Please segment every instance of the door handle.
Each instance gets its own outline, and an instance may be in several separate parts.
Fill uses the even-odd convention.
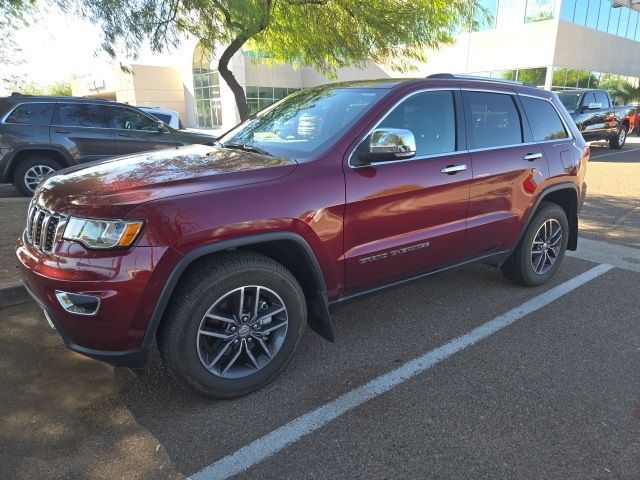
[[[118,136],[123,137],[130,138],[131,136],[131,134],[124,134],[120,133],[119,135],[118,133]]]
[[[56,130],[56,133],[65,134],[69,134],[70,132],[70,130]]]
[[[463,171],[467,169],[467,165],[465,164],[458,164],[456,165],[449,165],[443,168],[442,167],[441,173],[443,173],[451,175],[456,173],[460,171]]]
[[[524,160],[531,161],[542,158],[542,153],[529,153],[523,156],[523,158]]]

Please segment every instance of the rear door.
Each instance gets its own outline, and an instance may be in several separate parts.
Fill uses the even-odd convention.
[[[469,156],[465,150],[463,134],[456,136],[457,122],[461,122],[463,114],[459,89],[423,91],[411,94],[401,101],[378,123],[377,128],[396,128],[410,130],[415,136],[417,150],[414,158],[382,162],[355,168],[351,162],[345,168],[346,192],[345,223],[344,230],[346,291],[359,290],[449,264],[460,258],[464,237],[471,173]],[[368,149],[371,131],[359,144],[352,157]]]
[[[533,136],[533,140],[538,143],[543,150],[548,162],[550,176],[559,176],[565,174],[575,174],[575,170],[579,165],[583,154],[581,150],[577,148],[568,128],[562,119],[560,114],[551,101],[543,98],[524,95],[520,95],[520,99]]]
[[[145,151],[160,150],[170,148],[179,145],[170,131],[159,131],[158,126],[158,121],[134,109],[120,106],[109,106],[111,124],[114,129],[118,146],[119,154],[130,154]]]
[[[102,159],[119,154],[113,130],[108,127],[107,113],[105,106],[97,104],[70,103],[58,102],[56,107],[50,132],[51,144],[61,146],[66,149],[77,162],[83,162]]]
[[[525,126],[523,110],[514,91],[492,91],[470,90],[464,92],[468,136],[473,168],[473,178],[470,191],[469,214],[464,251],[468,257],[477,257],[507,250],[512,246],[520,230],[522,219],[532,199],[532,193],[527,191],[528,180],[539,184],[550,175],[544,150],[532,140],[531,132]]]

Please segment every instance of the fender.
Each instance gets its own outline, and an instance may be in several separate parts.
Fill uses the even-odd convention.
[[[571,182],[562,182],[548,187],[541,191],[536,201],[530,210],[516,241],[513,246],[514,250],[520,242],[535,214],[540,204],[549,194],[559,190],[572,189],[576,196],[576,207],[579,206],[578,192],[575,184]],[[574,215],[568,215],[569,227],[569,240],[567,246],[567,250],[576,250],[577,246],[578,229],[577,210]]]
[[[63,167],[68,167],[76,164],[76,163],[65,149],[56,146],[48,145],[34,145],[32,146],[23,146],[15,149],[12,153],[6,164],[2,173],[2,176],[5,181],[11,181],[10,175],[15,167],[16,158],[22,151],[36,151],[49,152],[54,151],[59,154],[64,158]]]
[[[312,249],[303,237],[297,234],[289,232],[274,232],[220,241],[191,250],[182,257],[172,271],[165,283],[152,315],[143,340],[142,350],[146,352],[154,340],[157,330],[172,294],[180,278],[189,265],[199,258],[210,254],[245,246],[281,240],[294,241],[305,250],[307,263],[313,275],[315,283],[308,307],[308,323],[311,329],[329,341],[334,343],[334,336],[330,320],[327,292],[324,276],[319,263]]]

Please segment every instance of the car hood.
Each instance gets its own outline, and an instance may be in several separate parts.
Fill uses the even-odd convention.
[[[200,145],[192,145],[173,149],[138,154],[64,169],[49,177],[39,186],[34,195],[39,205],[51,211],[63,214],[82,214],[90,216],[111,215],[122,216],[133,207],[142,203],[172,196],[233,187],[274,180],[289,174],[298,166],[294,159],[273,157],[250,152]]]

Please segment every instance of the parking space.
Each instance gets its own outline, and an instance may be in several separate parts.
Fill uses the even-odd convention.
[[[291,365],[271,385],[251,395],[231,401],[212,402],[182,392],[167,381],[156,354],[143,379],[67,351],[33,303],[0,310],[0,478],[53,478],[126,479],[223,478],[230,473],[246,478],[640,478],[640,328],[640,242],[640,140],[632,137],[622,153],[594,146],[588,173],[589,194],[581,221],[581,249],[568,258],[548,286],[530,289],[512,285],[494,267],[478,266],[432,278],[352,302],[334,312],[337,342],[331,345],[309,331]],[[431,364],[423,363],[411,378],[395,377],[393,388],[378,390],[383,383],[374,383],[369,397],[358,397],[361,387],[430,354],[438,358]],[[455,343],[444,357],[442,347],[509,313],[511,321],[485,338]],[[604,263],[617,266],[577,285],[575,279]],[[0,199],[0,212],[6,215],[14,205]],[[260,446],[258,457],[250,446]],[[16,229],[21,229],[16,208]]]
[[[177,478],[190,475],[301,416],[506,312],[594,267],[592,262],[570,257],[550,286],[527,290],[509,284],[495,269],[481,266],[424,281],[366,299],[355,301],[335,314],[338,343],[332,346],[310,332],[291,366],[274,383],[254,394],[234,401],[210,402],[181,392],[165,381],[158,362],[143,380],[67,351],[35,307],[16,307],[5,311],[0,340],[5,347],[0,357],[3,397],[0,468],[12,478],[132,478]],[[616,471],[619,479],[634,470],[638,444],[628,443],[639,435],[640,421],[634,417],[640,398],[637,370],[640,346],[638,273],[617,269],[607,273],[379,397],[352,410],[243,473],[249,478],[305,478],[388,477],[395,471],[404,476],[520,477],[539,461],[550,476],[580,464],[583,478],[601,478],[605,467]]]

